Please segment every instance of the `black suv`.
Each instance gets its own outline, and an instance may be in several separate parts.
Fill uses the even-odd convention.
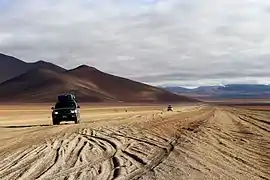
[[[61,121],[74,121],[76,125],[77,124],[80,122],[80,107],[77,103],[76,101],[66,101],[62,102],[60,101],[56,103],[55,107],[52,107],[52,117],[53,125],[59,125]]]

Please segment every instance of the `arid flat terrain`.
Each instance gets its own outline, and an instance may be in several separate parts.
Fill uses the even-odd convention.
[[[0,180],[25,179],[25,180],[38,179],[47,180],[58,179],[66,180],[79,179],[139,179],[143,180],[160,179],[168,180],[173,179],[179,180],[184,179],[228,179],[243,180],[270,179],[270,111],[247,110],[238,108],[216,107],[208,105],[180,105],[174,107],[174,112],[166,112],[166,106],[157,105],[149,106],[104,106],[82,105],[82,122],[76,125],[72,123],[62,123],[58,126],[52,126],[50,115],[50,105],[9,105],[0,107]]]

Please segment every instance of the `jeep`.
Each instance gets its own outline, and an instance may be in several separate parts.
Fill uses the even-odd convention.
[[[77,103],[76,101],[58,101],[55,105],[55,107],[52,107],[52,117],[53,125],[59,125],[61,121],[74,121],[76,125],[77,124],[80,122],[80,107]]]

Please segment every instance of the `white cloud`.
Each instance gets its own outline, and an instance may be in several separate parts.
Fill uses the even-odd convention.
[[[154,84],[167,83],[172,82],[189,86],[238,81],[248,82],[252,79],[257,82],[265,82],[269,76],[267,67],[270,67],[269,53],[270,45],[270,25],[268,21],[270,14],[270,1],[264,0],[222,0],[218,1],[202,0],[143,0],[139,1],[123,0],[102,0],[98,1],[90,0],[38,0],[15,0],[9,3],[0,4],[0,9],[4,9],[0,14],[0,51],[13,55],[25,60],[33,61],[43,59],[70,68],[83,63],[94,66],[102,70],[115,74]]]

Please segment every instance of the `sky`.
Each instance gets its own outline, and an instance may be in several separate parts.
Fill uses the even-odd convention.
[[[235,83],[251,83],[270,84],[270,78],[270,0],[264,0],[159,0],[45,0],[0,0],[0,52],[17,57],[28,62],[40,60],[45,60],[70,69],[82,64],[93,66],[103,71],[153,85],[173,85],[189,87]]]

